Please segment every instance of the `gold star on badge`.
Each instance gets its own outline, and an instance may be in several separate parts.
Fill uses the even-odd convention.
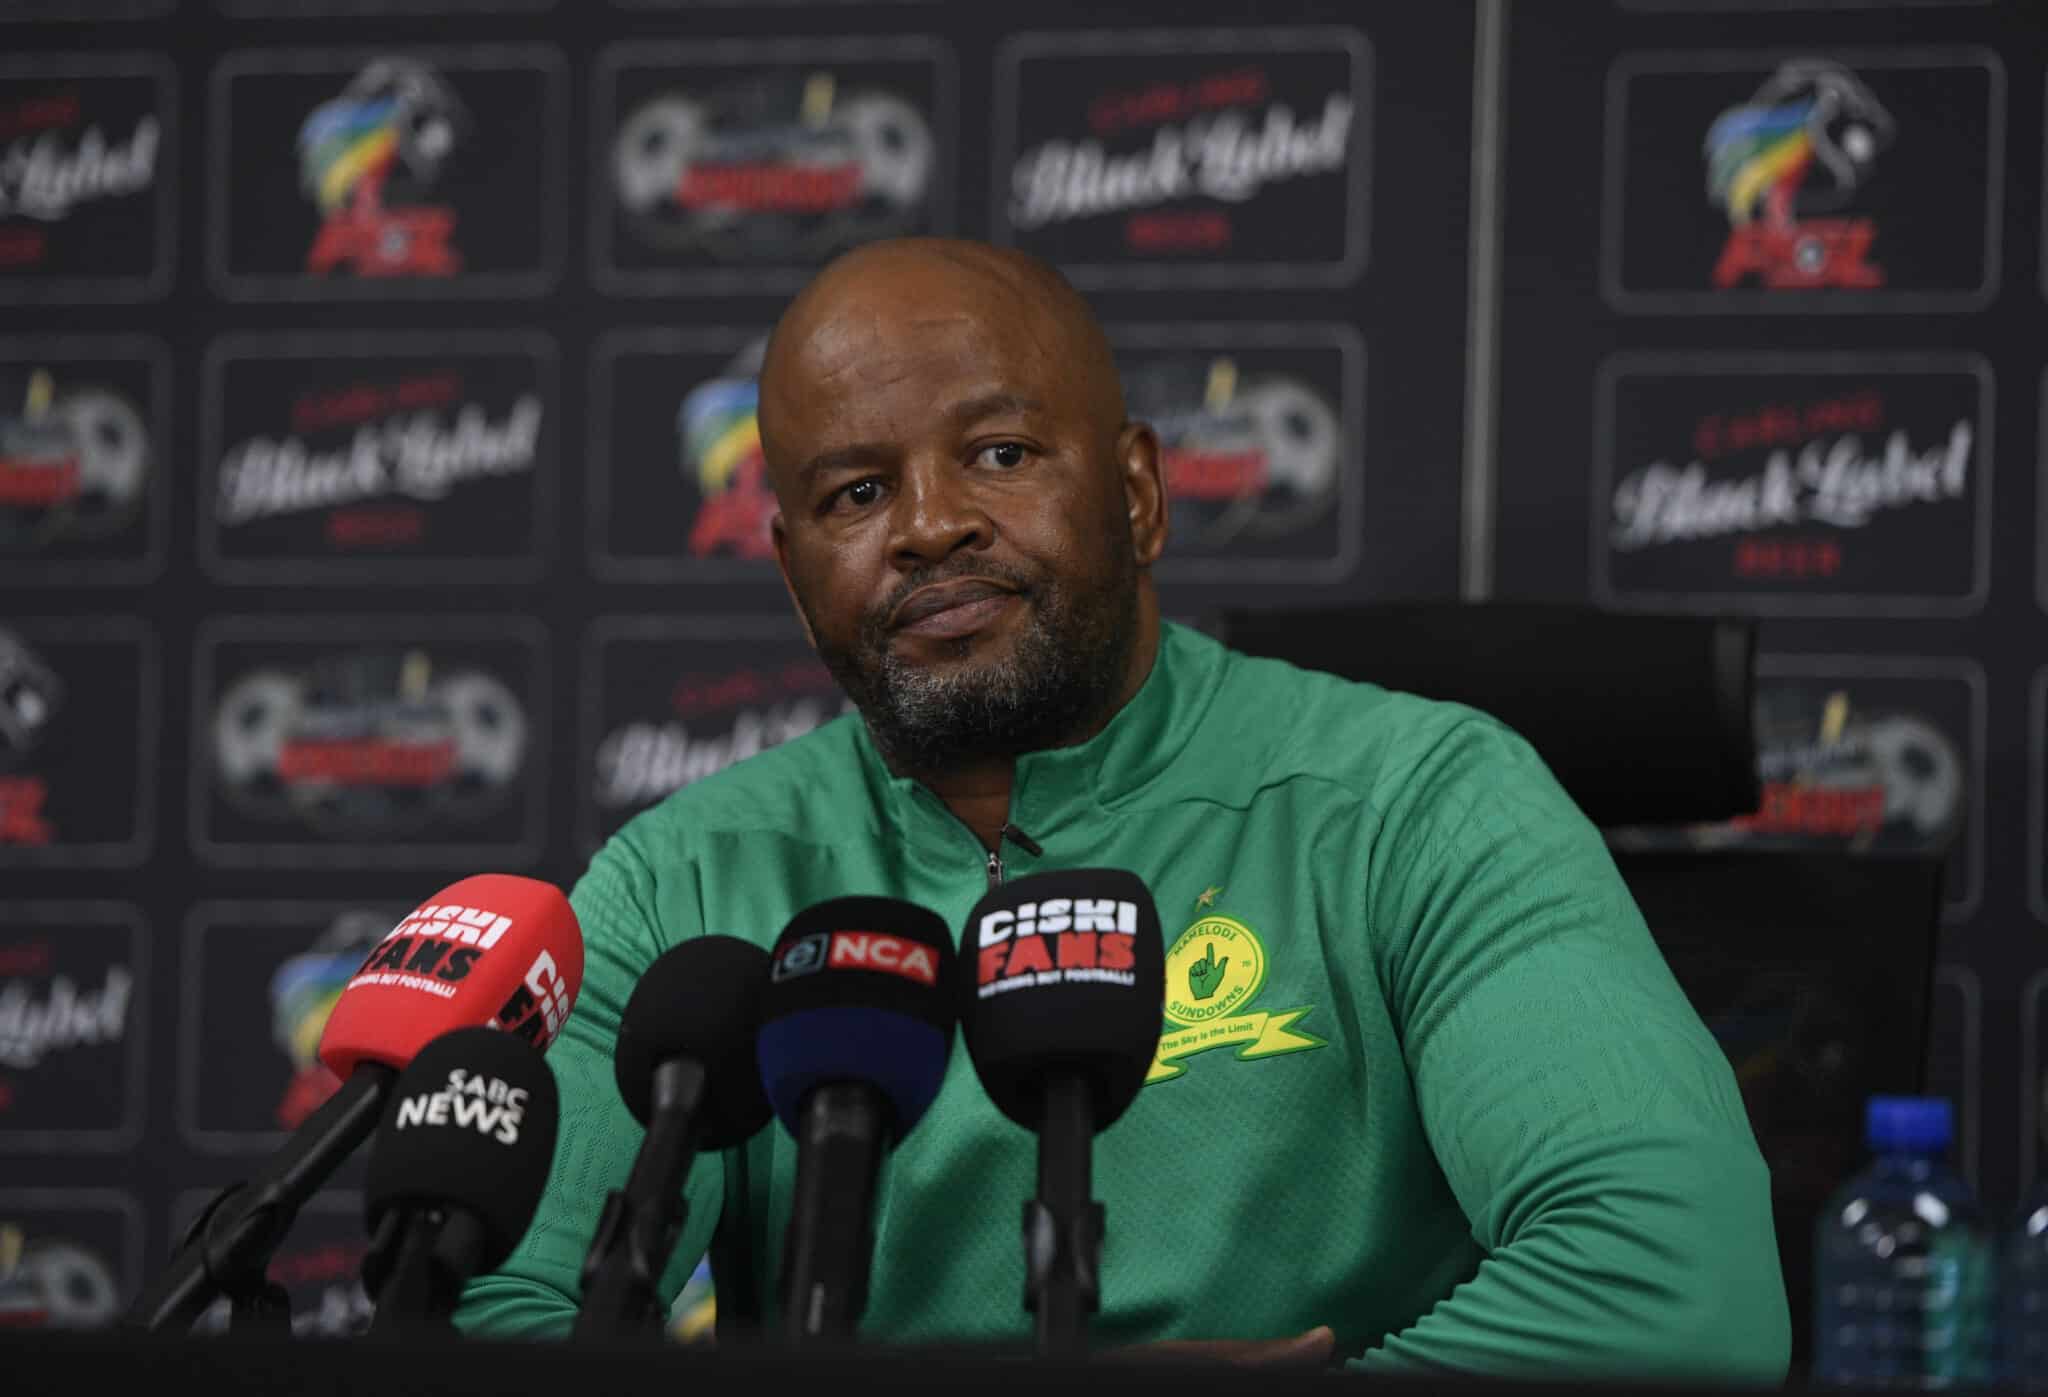
[[[1208,908],[1212,905],[1223,890],[1222,886],[1212,885],[1207,887],[1198,897],[1196,901],[1197,910]]]

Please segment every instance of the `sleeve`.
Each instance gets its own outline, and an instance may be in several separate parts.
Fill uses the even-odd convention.
[[[468,1285],[453,1320],[464,1333],[508,1337],[566,1337],[580,1301],[580,1271],[607,1196],[624,1183],[644,1132],[624,1105],[615,1083],[613,1058],[620,1017],[630,991],[648,964],[668,946],[702,930],[691,898],[657,895],[654,877],[628,840],[615,836],[596,856],[569,896],[585,939],[585,978],[569,1020],[546,1054],[558,1082],[562,1111],[552,1167],[540,1205],[523,1240],[503,1266]],[[659,1286],[663,1307],[671,1306],[709,1242],[722,1200],[722,1164],[719,1154],[700,1154],[686,1180],[687,1221]]]
[[[1505,1376],[1558,1375],[1779,1383],[1789,1366],[1789,1316],[1772,1221],[1769,1180],[1726,1058],[1675,982],[1601,839],[1526,742],[1490,718],[1467,713],[1425,753],[1386,812],[1373,846],[1370,921],[1424,1130],[1484,1255],[1474,1275],[1409,1328],[1390,1335],[1349,1366],[1373,1373],[1454,1369]]]

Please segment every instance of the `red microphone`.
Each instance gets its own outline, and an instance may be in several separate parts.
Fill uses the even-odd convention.
[[[574,1005],[585,965],[581,930],[565,895],[550,883],[514,875],[484,874],[459,880],[407,915],[372,949],[333,1007],[318,1047],[319,1060],[343,1082],[333,1096],[305,1120],[256,1180],[224,1190],[193,1225],[164,1277],[137,1300],[125,1322],[148,1329],[189,1326],[220,1294],[234,1298],[238,1316],[273,1318],[264,1270],[304,1202],[376,1128],[399,1072],[431,1041],[457,1028],[496,1027],[543,1049],[556,1037]]]

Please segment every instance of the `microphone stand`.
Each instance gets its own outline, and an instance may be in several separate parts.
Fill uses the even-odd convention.
[[[133,1304],[124,1322],[150,1330],[189,1327],[219,1294],[262,1294],[269,1257],[288,1232],[300,1208],[348,1154],[373,1132],[398,1069],[385,1064],[363,1061],[327,1102],[310,1115],[260,1179],[216,1201],[165,1274]]]
[[[1099,1309],[1100,1254],[1105,1227],[1104,1208],[1090,1199],[1092,1143],[1095,1132],[1092,1093],[1086,1077],[1066,1073],[1047,1083],[1038,1152],[1038,1197],[1025,1202],[1023,1220],[1026,1266],[1025,1309],[1036,1316],[1036,1352],[1041,1357],[1076,1359],[1085,1355],[1088,1317]]]
[[[681,1187],[697,1151],[697,1114],[705,1098],[707,1074],[703,1064],[686,1058],[660,1063],[654,1071],[648,1128],[624,1186],[609,1193],[581,1278],[583,1300],[572,1329],[573,1338],[605,1338],[660,1330],[663,1319],[657,1288],[688,1212]]]

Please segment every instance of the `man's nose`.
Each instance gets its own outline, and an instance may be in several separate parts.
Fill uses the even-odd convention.
[[[961,466],[945,460],[913,460],[905,466],[892,515],[891,556],[900,563],[915,566],[941,561],[961,548],[985,548],[992,542],[995,530],[993,521],[980,504]]]

